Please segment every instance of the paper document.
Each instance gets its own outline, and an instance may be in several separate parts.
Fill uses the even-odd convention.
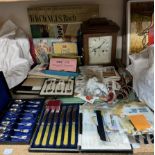
[[[141,114],[136,114],[138,115],[132,115],[128,116],[134,126],[138,131],[142,131],[147,129],[151,127],[150,123],[148,122],[145,116]]]

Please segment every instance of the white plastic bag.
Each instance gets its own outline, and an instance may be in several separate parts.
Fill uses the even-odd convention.
[[[24,32],[19,28],[10,20],[9,20],[5,22],[0,29],[0,71],[3,71],[5,77],[8,84],[9,88],[11,88],[17,85],[23,81],[27,76],[29,69],[30,71],[30,66],[34,63],[30,54],[30,48],[29,41]]]
[[[135,91],[140,100],[145,101],[151,109],[154,109],[154,45],[152,45],[142,51],[141,53],[132,55],[130,57],[131,61],[131,65],[129,65],[127,69],[131,74],[133,77],[133,88]]]
[[[17,85],[23,81],[27,76],[27,74],[30,68],[29,62],[28,60],[21,57],[20,58],[21,51],[21,47],[20,49],[18,45],[16,40],[12,40],[5,38],[1,39],[0,40],[0,70],[3,71],[5,77],[8,84],[9,88],[11,88]]]
[[[20,50],[19,51],[19,55],[20,57],[25,59],[28,60],[30,66],[31,65],[33,64],[33,60],[31,55],[30,53],[30,49],[29,38],[28,40],[27,36],[22,29],[16,26],[11,20],[7,20],[0,28],[0,39],[3,39],[7,38],[13,40],[17,41],[16,42],[16,47],[17,45]]]
[[[7,20],[0,28],[0,37],[3,38],[14,38],[16,33],[17,27],[11,20]]]

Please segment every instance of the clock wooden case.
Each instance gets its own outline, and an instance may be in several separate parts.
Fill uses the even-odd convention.
[[[94,65],[98,64],[107,65],[114,65],[115,60],[116,56],[116,49],[117,35],[119,30],[119,26],[115,23],[112,21],[105,18],[91,18],[83,23],[81,28],[83,36],[83,48],[84,64],[87,65]]]

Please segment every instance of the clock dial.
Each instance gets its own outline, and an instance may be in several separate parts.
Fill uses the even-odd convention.
[[[109,63],[111,62],[111,58],[112,44],[112,36],[100,36],[96,37],[89,37],[88,43],[89,49],[89,60],[90,64],[98,64]]]

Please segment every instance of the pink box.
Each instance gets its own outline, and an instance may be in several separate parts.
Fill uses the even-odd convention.
[[[77,66],[77,59],[63,58],[51,58],[50,61],[49,70],[64,71],[76,72]]]

